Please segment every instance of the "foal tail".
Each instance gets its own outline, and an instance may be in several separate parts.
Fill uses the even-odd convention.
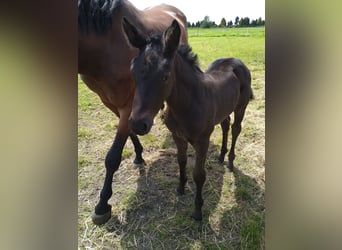
[[[254,94],[252,89],[251,88],[250,100],[254,100],[255,98]]]
[[[249,100],[253,100],[255,98],[251,86],[251,75],[249,70],[244,63],[237,59],[236,60],[233,67],[233,71],[240,81],[240,93],[244,93],[248,96]],[[245,92],[248,91],[247,93]]]

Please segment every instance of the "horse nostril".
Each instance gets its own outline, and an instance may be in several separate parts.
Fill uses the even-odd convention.
[[[149,125],[147,121],[143,119],[139,120],[137,120],[129,119],[129,124],[131,127],[131,128],[136,134],[143,135],[149,132]]]

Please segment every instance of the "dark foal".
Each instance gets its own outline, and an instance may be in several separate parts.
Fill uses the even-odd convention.
[[[134,145],[136,156],[134,164],[143,164],[142,151],[143,149],[136,134],[132,133],[128,125],[128,121],[132,108],[135,86],[133,77],[130,71],[131,59],[138,54],[138,50],[129,45],[122,29],[122,17],[126,16],[144,33],[161,32],[169,26],[173,19],[177,19],[180,24],[182,31],[182,41],[186,43],[187,41],[186,18],[182,12],[175,7],[163,4],[158,6],[141,11],[136,8],[127,0],[78,0],[78,71],[82,79],[89,88],[98,94],[104,104],[120,118],[115,138],[111,147],[106,156],[105,162],[106,172],[104,184],[101,192],[99,201],[91,218],[95,224],[102,224],[109,220],[111,216],[111,206],[107,203],[112,194],[112,180],[114,172],[119,168],[123,148],[126,142],[128,137],[130,137]]]
[[[137,28],[124,19],[123,26],[131,44],[140,50],[139,55],[133,60],[131,69],[136,80],[136,89],[130,121],[133,131],[140,135],[148,133],[152,126],[153,120],[164,101],[168,102],[165,117],[165,123],[172,134],[178,150],[178,160],[180,171],[180,183],[177,191],[183,195],[187,179],[186,175],[187,151],[188,142],[193,146],[196,152],[196,161],[193,173],[193,177],[196,185],[195,211],[192,217],[197,220],[201,220],[203,200],[202,195],[202,188],[206,178],[205,168],[204,167],[209,144],[209,139],[215,125],[220,123],[222,128],[223,136],[221,153],[219,159],[222,163],[227,152],[227,137],[230,121],[229,115],[234,111],[234,122],[232,126],[232,142],[229,154],[228,168],[232,171],[235,155],[234,151],[236,140],[241,130],[241,124],[247,105],[252,97],[251,80],[250,72],[240,60],[234,58],[220,59],[212,63],[208,70],[204,74],[200,69],[197,63],[197,58],[193,55],[189,46],[180,43],[180,27],[176,21],[161,35],[154,35],[147,37]]]

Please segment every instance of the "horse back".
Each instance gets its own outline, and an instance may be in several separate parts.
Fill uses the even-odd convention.
[[[209,67],[206,73],[211,75],[228,73],[233,72],[238,79],[239,79],[240,85],[240,95],[248,97],[248,100],[253,98],[253,95],[251,87],[251,75],[249,70],[245,64],[240,60],[236,58],[227,58],[223,59],[219,59],[213,62]],[[228,79],[231,76],[227,75]]]

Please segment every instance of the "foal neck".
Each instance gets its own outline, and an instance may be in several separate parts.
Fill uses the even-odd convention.
[[[204,93],[203,74],[197,66],[193,65],[177,52],[175,56],[172,68],[172,78],[171,78],[173,86],[172,91],[170,95],[167,99],[167,103],[171,106],[179,107],[184,110],[188,108],[193,104],[199,101],[202,97]]]

